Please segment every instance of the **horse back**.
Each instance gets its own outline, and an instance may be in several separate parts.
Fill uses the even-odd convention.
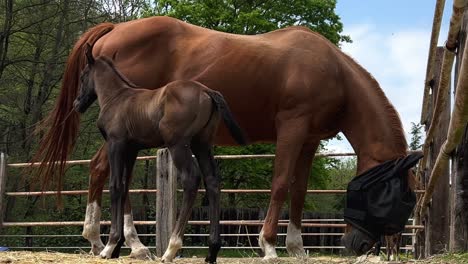
[[[290,104],[311,105],[312,101],[319,105],[338,105],[341,93],[340,84],[339,49],[319,35],[301,27],[293,27],[253,36],[230,34],[206,29],[185,23],[173,18],[161,17],[154,17],[116,25],[114,29],[98,41],[93,52],[113,57],[116,65],[130,80],[140,86],[156,89],[176,80],[190,80],[197,81],[221,93],[229,104],[237,120],[253,141],[274,141],[276,137],[275,130],[275,120],[277,113]],[[222,144],[233,144],[226,129],[221,126],[221,137],[216,141]],[[331,111],[324,113],[328,116],[316,118],[316,124],[336,113]],[[306,111],[315,111],[315,109],[307,107]],[[335,96],[329,91],[335,91]]]

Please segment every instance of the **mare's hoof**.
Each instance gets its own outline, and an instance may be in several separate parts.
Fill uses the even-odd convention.
[[[293,248],[287,248],[287,251],[290,257],[303,258],[307,256],[304,249],[303,248],[295,247]]]
[[[101,255],[99,254],[103,251],[104,247],[102,246],[103,247],[93,245],[89,253],[91,255],[96,256]]]
[[[163,258],[161,260],[162,263],[171,263],[172,261],[173,260],[163,256]]]
[[[132,250],[130,256],[128,257],[135,259],[143,260],[152,259],[151,254],[148,248],[140,248],[138,249]]]

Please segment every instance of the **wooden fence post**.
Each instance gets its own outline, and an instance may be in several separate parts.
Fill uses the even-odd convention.
[[[157,169],[156,173],[157,181],[156,217],[156,254],[159,258],[163,255],[168,245],[172,231],[175,225],[177,210],[176,205],[177,177],[177,172],[175,167],[172,162],[169,151],[166,149],[159,149],[157,152]]]
[[[434,191],[431,205],[428,211],[427,217],[421,216],[424,220],[426,228],[424,234],[424,250],[420,249],[418,253],[419,258],[442,252],[447,249],[449,241],[449,230],[450,208],[447,204],[449,200],[449,178],[450,174],[448,170],[440,178],[439,182]],[[435,131],[429,153],[428,161],[426,165],[424,179],[424,186],[428,181],[434,164],[441,147],[447,136],[447,131],[450,119],[450,101],[448,101],[445,108],[440,110],[442,111],[437,129]],[[438,46],[436,53],[436,60],[434,72],[434,80],[432,102],[430,102],[432,112],[436,103],[442,63],[444,55],[444,48]],[[424,127],[429,128],[432,116],[426,122]],[[450,89],[446,90],[450,93]]]
[[[465,134],[460,145],[457,148],[455,154],[452,158],[453,162],[452,169],[452,181],[450,202],[451,210],[450,235],[450,244],[449,249],[451,252],[466,251],[468,250],[468,173],[468,125],[465,129]],[[465,11],[459,38],[460,47],[459,47],[456,59],[457,63],[455,78],[455,84],[458,80],[459,67],[465,47],[465,43],[467,35],[468,21],[468,12]]]
[[[0,155],[0,232],[1,230],[3,225],[4,217],[4,208],[6,204],[6,198],[4,194],[5,194],[6,182],[7,175],[6,174],[6,157],[5,153],[1,152]]]

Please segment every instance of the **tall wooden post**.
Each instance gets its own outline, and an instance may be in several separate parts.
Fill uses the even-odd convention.
[[[7,175],[6,174],[6,156],[3,152],[1,153],[0,154],[0,232],[2,227],[4,219],[4,212],[6,205],[6,199],[4,195],[5,194],[6,182]]]
[[[439,182],[434,191],[432,198],[432,202],[428,211],[428,215],[425,219],[426,232],[425,233],[425,246],[424,255],[427,256],[445,251],[447,249],[449,241],[449,231],[450,207],[446,204],[449,199],[449,184],[450,174],[448,169],[440,177]],[[428,160],[428,167],[425,169],[427,181],[440,149],[447,136],[447,131],[450,119],[450,101],[448,101],[445,108],[442,111],[439,124],[434,135],[434,138],[430,148]],[[436,54],[436,60],[434,72],[435,73],[433,89],[433,93],[431,105],[435,105],[435,101],[437,97],[440,71],[442,63],[444,48],[438,46]],[[426,124],[427,129],[431,124]],[[450,89],[448,89],[448,93],[450,93]]]
[[[460,145],[458,146],[454,156],[453,156],[451,196],[450,204],[451,208],[450,241],[449,249],[453,252],[460,251],[468,251],[468,126],[465,129],[465,134]],[[468,12],[465,11],[459,38],[460,47],[456,59],[458,67],[460,64],[463,52],[466,47],[464,45],[467,37],[468,19]],[[458,74],[459,68],[457,67],[455,77],[456,84],[458,80]]]
[[[166,149],[161,149],[157,151],[157,169],[156,173],[157,181],[156,217],[156,254],[159,258],[163,255],[169,243],[170,236],[175,225],[177,210],[176,206],[177,178],[176,169],[172,162],[169,151]]]

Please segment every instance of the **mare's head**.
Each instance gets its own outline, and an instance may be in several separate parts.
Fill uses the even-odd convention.
[[[82,71],[80,77],[79,93],[77,97],[74,102],[74,109],[80,113],[84,113],[89,107],[97,98],[97,95],[95,89],[94,71],[96,67],[96,61],[93,57],[92,52],[92,47],[87,43],[85,52],[87,60],[87,63],[85,67]]]
[[[357,176],[348,184],[346,202],[346,206],[344,212],[344,217],[347,227],[345,231],[345,235],[341,239],[344,246],[355,254],[361,255],[369,251],[380,238],[382,235],[392,235],[403,231],[410,215],[416,203],[416,197],[414,192],[415,184],[414,176],[410,169],[417,163],[422,156],[421,154],[412,154],[403,158],[388,161],[376,166]]]

